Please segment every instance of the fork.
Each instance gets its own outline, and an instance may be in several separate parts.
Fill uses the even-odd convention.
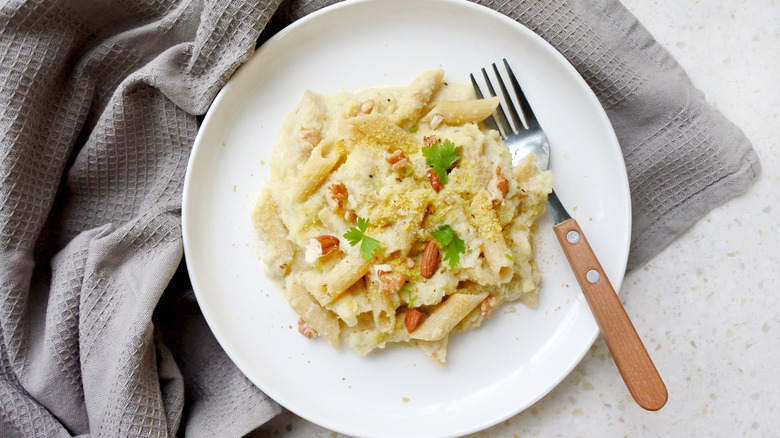
[[[655,411],[665,406],[668,396],[667,389],[611,284],[576,220],[571,217],[553,190],[548,197],[548,207],[553,217],[555,233],[597,322],[605,342],[628,389],[637,404],[648,410]],[[493,72],[513,123],[510,122],[500,103],[493,116],[485,121],[488,126],[500,132],[511,153],[514,166],[532,153],[536,154],[538,166],[545,171],[549,166],[550,144],[506,59],[502,62],[520,108],[515,107],[496,64],[492,64]],[[483,67],[481,71],[490,96],[497,96],[486,70]],[[472,73],[470,79],[478,98],[485,97]]]

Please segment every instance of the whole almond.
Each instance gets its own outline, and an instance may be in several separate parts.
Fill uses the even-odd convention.
[[[320,244],[322,248],[322,255],[325,255],[338,249],[339,247],[339,240],[337,237],[329,235],[322,235],[315,238]]]
[[[406,313],[404,321],[408,332],[410,333],[414,331],[420,324],[422,320],[423,314],[418,309],[414,308],[410,308]]]
[[[434,240],[429,241],[424,250],[421,263],[421,275],[425,278],[431,278],[436,271],[440,262],[440,256],[439,249]]]

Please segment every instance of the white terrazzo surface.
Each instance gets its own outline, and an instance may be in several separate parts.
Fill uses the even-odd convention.
[[[473,438],[504,437],[655,437],[780,437],[780,226],[780,2],[773,0],[622,0],[625,4],[679,61],[708,100],[744,131],[758,152],[764,170],[760,180],[744,195],[711,212],[642,268],[626,276],[620,296],[669,389],[669,403],[656,413],[641,410],[629,396],[600,337],[578,367],[559,386],[529,409],[489,429],[469,436]],[[344,437],[285,412],[251,436],[258,437]]]

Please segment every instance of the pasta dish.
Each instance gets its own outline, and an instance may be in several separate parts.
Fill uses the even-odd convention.
[[[543,210],[554,179],[551,172],[538,170],[534,155],[513,167],[510,154],[499,133],[486,128],[483,121],[495,111],[499,98],[476,99],[470,85],[446,82],[442,69],[422,73],[410,85],[341,92],[326,96],[309,90],[283,124],[272,153],[270,181],[261,191],[252,214],[253,224],[263,243],[263,259],[268,276],[284,281],[284,294],[298,316],[299,331],[308,338],[321,337],[337,349],[344,343],[361,355],[395,344],[412,344],[442,367],[446,361],[447,343],[454,332],[474,329],[493,316],[503,303],[518,302],[535,307],[540,276],[534,260],[533,239],[534,222]]]

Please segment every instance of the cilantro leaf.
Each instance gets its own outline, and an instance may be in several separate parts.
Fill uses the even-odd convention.
[[[454,143],[446,138],[442,144],[434,144],[429,147],[423,147],[422,152],[426,159],[426,163],[432,168],[439,178],[439,181],[443,184],[448,183],[448,176],[447,171],[461,158],[459,149],[455,147]]]
[[[443,261],[448,261],[449,263],[450,269],[454,269],[459,262],[459,254],[465,254],[466,248],[464,240],[457,237],[453,229],[448,225],[441,225],[436,231],[432,231],[431,234],[434,238],[442,247],[444,251]]]
[[[454,237],[452,243],[452,244],[447,246],[445,252],[443,259],[443,261],[448,261],[449,263],[450,269],[454,269],[459,262],[459,254],[464,254],[466,251],[465,242],[461,239]]]
[[[448,225],[441,225],[438,230],[431,232],[431,235],[438,241],[440,245],[445,246],[449,245],[452,241],[454,236],[454,230]]]
[[[370,223],[370,220],[367,218],[358,217],[357,220],[358,229],[364,234],[367,230]]]
[[[366,260],[371,260],[375,252],[381,248],[380,244],[377,240],[367,236],[364,236],[360,248],[360,253],[362,257]]]
[[[364,219],[359,217],[358,220],[358,228],[354,227],[349,228],[347,232],[342,236],[347,239],[351,246],[358,244],[362,239],[364,235],[365,230],[367,229],[367,225],[363,227],[361,222]]]
[[[375,252],[381,248],[380,243],[375,239],[365,235],[370,222],[368,218],[357,217],[357,227],[351,227],[343,236],[349,242],[352,247],[360,243],[360,255],[366,260],[370,260],[373,256]]]

